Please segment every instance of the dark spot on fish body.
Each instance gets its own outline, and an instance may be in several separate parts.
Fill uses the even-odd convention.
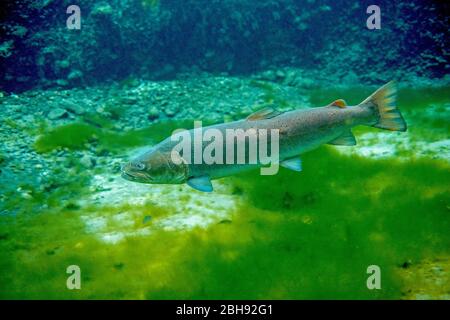
[[[222,220],[218,223],[221,224],[231,224],[232,222],[232,220],[226,219]]]
[[[9,235],[7,234],[0,234],[0,241],[5,240],[7,240],[9,237]]]

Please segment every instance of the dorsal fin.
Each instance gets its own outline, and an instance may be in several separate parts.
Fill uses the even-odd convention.
[[[342,99],[338,99],[334,101],[327,106],[334,106],[342,108],[345,108],[347,106],[346,102]]]
[[[277,116],[282,113],[270,107],[266,107],[251,114],[245,119],[248,121],[253,121],[258,120],[269,119]]]

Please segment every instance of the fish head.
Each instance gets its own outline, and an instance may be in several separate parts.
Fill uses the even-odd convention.
[[[142,155],[135,158],[123,165],[121,171],[122,171],[121,175],[124,179],[135,182],[150,184],[175,184],[184,183],[187,178],[187,167],[185,162],[181,161],[174,161],[173,156],[168,152],[151,151],[145,153]]]

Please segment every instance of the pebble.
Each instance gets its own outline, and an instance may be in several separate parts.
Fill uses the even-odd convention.
[[[153,108],[150,108],[148,115],[148,119],[150,120],[154,120],[158,118],[159,116],[159,110],[155,107],[151,107]]]
[[[95,165],[96,164],[95,159],[87,155],[84,155],[80,160],[80,164],[87,168],[93,168]]]
[[[176,110],[175,110],[171,108],[167,108],[164,110],[165,114],[169,117],[173,117],[176,113]]]
[[[67,116],[68,114],[66,110],[61,108],[56,108],[49,112],[48,117],[50,120],[54,120],[62,118]]]
[[[137,103],[137,98],[133,97],[123,97],[122,100],[123,103],[126,104],[132,105]]]
[[[64,106],[65,109],[77,115],[81,115],[85,113],[85,109],[78,104],[74,103],[66,103]]]

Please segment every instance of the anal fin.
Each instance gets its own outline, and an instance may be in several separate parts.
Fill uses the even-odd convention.
[[[327,143],[333,145],[352,146],[356,145],[356,140],[353,134],[349,129],[348,131],[346,131],[342,134],[333,140]]]

